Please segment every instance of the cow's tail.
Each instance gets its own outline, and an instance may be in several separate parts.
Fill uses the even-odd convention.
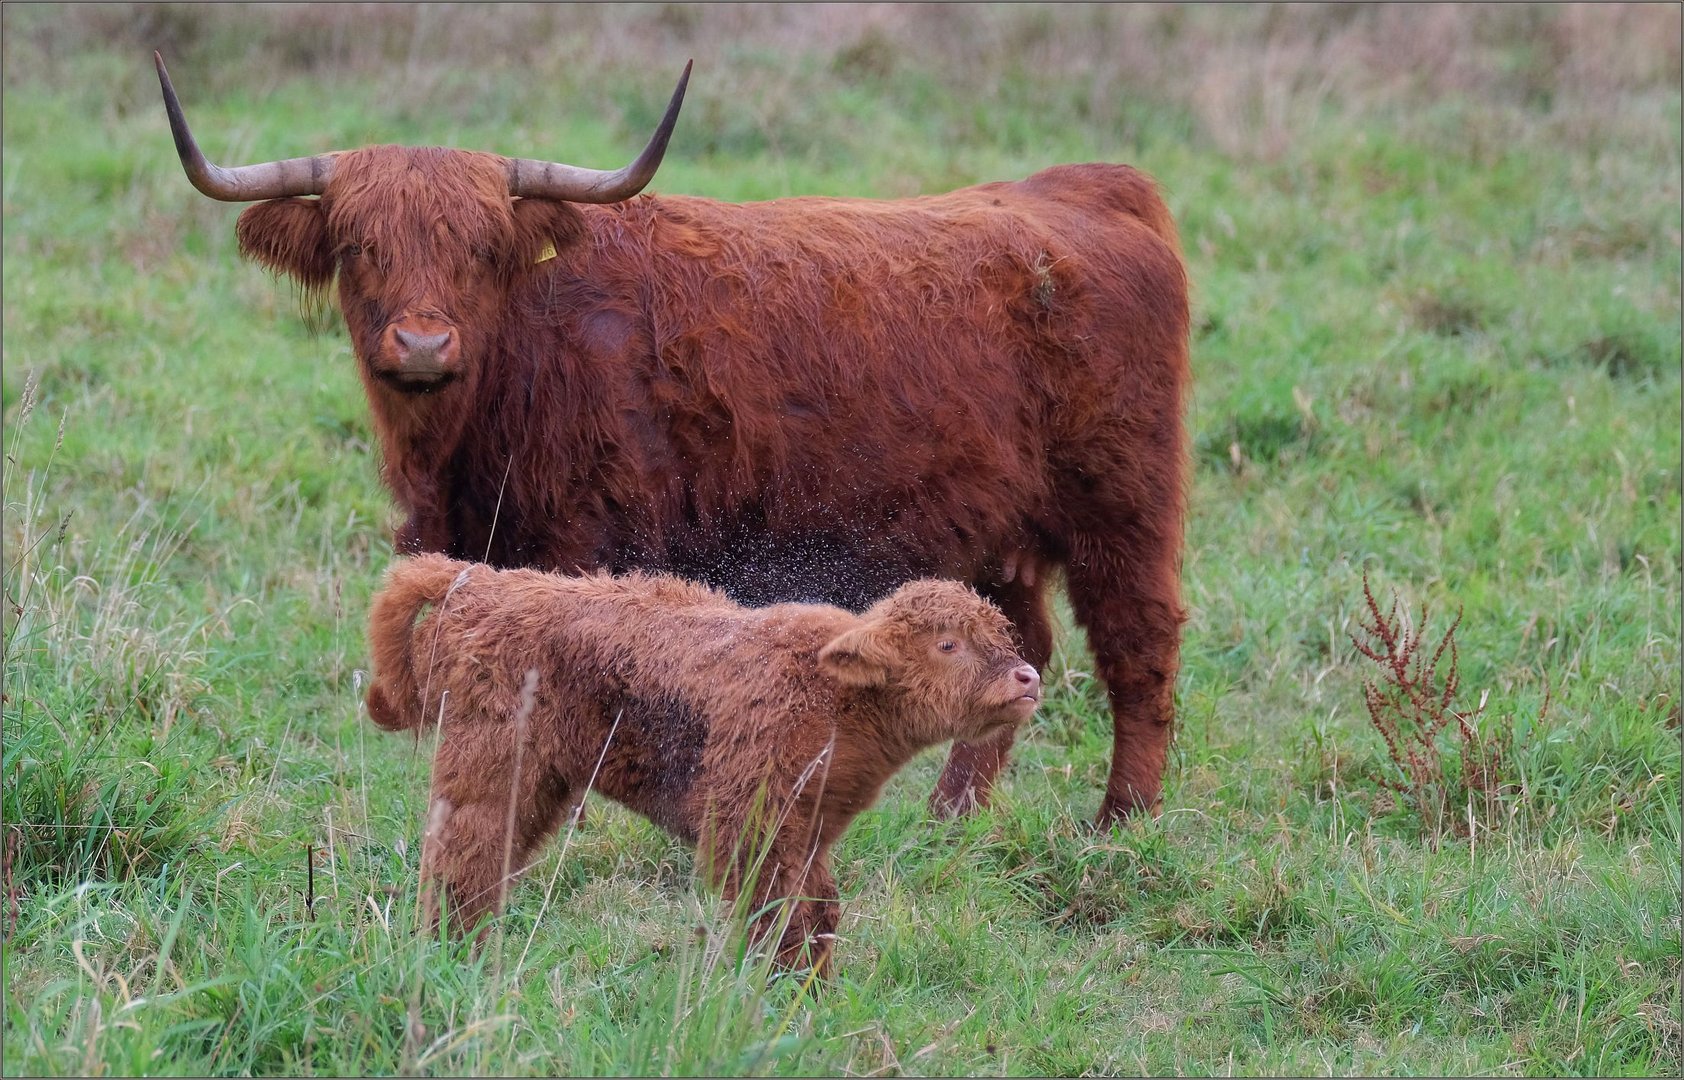
[[[414,632],[418,618],[427,605],[441,605],[463,579],[471,565],[436,554],[425,554],[395,563],[388,572],[385,584],[372,603],[369,620],[369,639],[375,672],[365,701],[369,716],[375,724],[386,730],[412,730],[436,720],[423,697],[425,688],[418,679],[414,651]]]

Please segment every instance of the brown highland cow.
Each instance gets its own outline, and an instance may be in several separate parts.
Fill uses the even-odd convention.
[[[678,117],[683,80],[644,153],[616,172],[463,150],[385,145],[221,169],[197,148],[159,57],[156,64],[177,149],[192,184],[213,199],[255,202],[237,220],[240,252],[316,293],[336,285],[391,490],[405,516],[396,547],[548,571],[665,572],[715,585],[743,604],[818,601],[861,611],[909,580],[938,577],[966,583],[997,603],[1020,634],[1023,658],[1042,667],[1053,651],[1048,594],[1062,583],[1109,694],[1115,743],[1099,821],[1157,806],[1172,728],[1181,631],[1180,566],[1188,473],[1183,414],[1190,377],[1188,283],[1173,218],[1151,177],[1121,163],[1060,164],[1027,177],[901,200],[801,197],[737,204],[684,195],[637,195],[654,176]],[[987,743],[957,742],[932,802],[939,813],[964,812],[984,801],[1012,743],[1006,731]]]
[[[837,895],[829,849],[893,774],[922,749],[956,738],[986,738],[1015,728],[1033,713],[1040,695],[1040,676],[1015,652],[1009,624],[993,604],[953,581],[920,580],[903,586],[859,616],[833,606],[789,603],[751,610],[700,584],[654,575],[569,577],[528,570],[500,570],[429,554],[395,564],[371,611],[370,634],[376,677],[366,697],[370,717],[389,731],[442,724],[432,780],[434,816],[423,844],[423,873],[444,882],[453,925],[464,930],[500,905],[507,881],[593,787],[698,847],[700,869],[730,897],[749,895],[753,912],[782,897],[795,902],[776,954],[780,965],[825,965],[837,921]],[[768,913],[752,929],[758,938],[774,924]]]

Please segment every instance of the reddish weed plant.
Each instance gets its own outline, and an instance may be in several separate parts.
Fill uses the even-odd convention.
[[[1501,825],[1519,787],[1514,776],[1514,717],[1507,714],[1480,727],[1479,720],[1488,705],[1489,692],[1481,694],[1479,705],[1467,710],[1455,705],[1460,679],[1456,632],[1463,618],[1460,610],[1435,647],[1427,650],[1429,609],[1423,602],[1418,618],[1412,618],[1394,590],[1390,609],[1384,613],[1374,595],[1365,570],[1362,584],[1367,618],[1359,623],[1366,640],[1350,635],[1356,650],[1380,668],[1379,678],[1364,681],[1365,703],[1373,726],[1384,740],[1392,767],[1382,769],[1375,779],[1418,812],[1426,838],[1435,843],[1444,835],[1469,836],[1481,828],[1492,832]],[[1453,754],[1440,745],[1445,732],[1456,745]],[[1550,706],[1547,687],[1539,721]]]

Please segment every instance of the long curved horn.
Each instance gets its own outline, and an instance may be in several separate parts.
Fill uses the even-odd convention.
[[[199,149],[191,134],[160,54],[155,51],[155,63],[176,148],[186,175],[197,190],[211,198],[227,202],[256,201],[303,195],[319,195],[324,191],[333,167],[333,155],[318,155],[224,169],[208,161]]]
[[[633,197],[650,182],[661,162],[677,119],[694,60],[687,63],[670,101],[664,117],[650,141],[635,161],[617,171],[601,171],[541,160],[518,158],[506,159],[510,195],[590,203],[612,203]]]

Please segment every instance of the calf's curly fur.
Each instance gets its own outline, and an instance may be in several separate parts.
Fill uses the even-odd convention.
[[[837,892],[828,852],[854,817],[873,803],[885,782],[918,751],[951,739],[991,738],[1014,729],[1032,714],[1041,693],[1038,674],[1016,653],[1010,625],[993,604],[954,581],[919,580],[905,585],[860,615],[826,605],[784,604],[751,610],[702,585],[657,575],[569,577],[529,570],[500,570],[429,554],[395,564],[370,613],[370,639],[377,675],[366,696],[370,718],[390,731],[441,724],[431,798],[444,820],[423,841],[423,867],[444,884],[453,924],[466,930],[500,905],[509,869],[523,866],[591,786],[697,846],[703,875],[758,913],[780,898],[792,904],[776,957],[783,966],[827,963],[837,921]],[[776,923],[768,912],[751,928],[758,939]]]

